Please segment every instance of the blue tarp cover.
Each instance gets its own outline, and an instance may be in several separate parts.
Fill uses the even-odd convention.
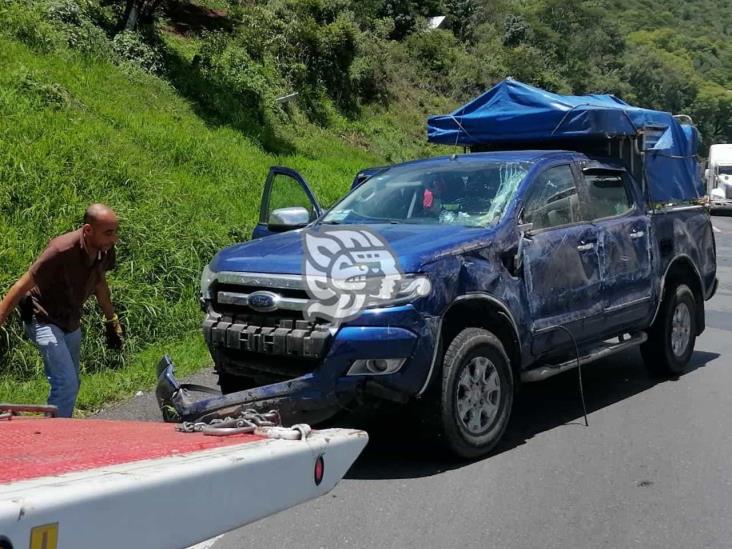
[[[695,129],[689,126],[683,126],[669,113],[635,107],[612,95],[567,96],[545,91],[508,78],[450,114],[428,117],[428,140],[434,143],[469,146],[482,145],[506,145],[550,140],[554,141],[635,136],[640,130],[650,127],[662,129],[662,135],[646,152],[644,169],[650,200],[654,202],[674,202],[694,200],[703,194],[696,156],[698,139]]]

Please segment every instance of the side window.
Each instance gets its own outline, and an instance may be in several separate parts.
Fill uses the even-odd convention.
[[[622,173],[586,173],[585,180],[587,185],[590,202],[590,206],[593,219],[597,219],[624,214],[633,208],[633,203],[632,196],[627,187],[626,180]]]
[[[300,183],[288,175],[276,173],[273,178],[266,208],[262,212],[262,217],[259,222],[267,223],[273,210],[291,207],[303,207],[308,211],[310,221],[314,220],[316,216],[314,206]]]
[[[573,223],[584,220],[581,211],[580,202],[572,171],[569,165],[563,165],[550,168],[541,173],[533,183],[529,199],[524,210],[523,223],[532,223],[534,229],[544,229]]]

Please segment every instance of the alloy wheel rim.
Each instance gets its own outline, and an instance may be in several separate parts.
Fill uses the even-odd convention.
[[[691,314],[688,305],[682,302],[677,304],[674,310],[672,321],[671,344],[673,353],[676,357],[680,357],[684,355],[687,349],[691,336]]]
[[[483,433],[493,422],[498,413],[501,396],[501,379],[495,366],[487,357],[479,356],[474,358],[460,371],[456,392],[456,404],[458,418],[463,428],[471,434],[476,435]]]

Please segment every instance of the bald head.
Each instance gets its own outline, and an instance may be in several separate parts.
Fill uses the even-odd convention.
[[[113,210],[104,204],[98,203],[93,203],[85,211],[83,220],[84,224],[96,225],[101,222],[104,223],[114,222],[114,223],[118,222],[117,216]]]
[[[84,213],[84,220],[83,233],[88,249],[94,253],[98,250],[107,251],[114,246],[117,241],[117,234],[119,221],[117,216],[113,210],[104,204],[96,203],[89,206]]]

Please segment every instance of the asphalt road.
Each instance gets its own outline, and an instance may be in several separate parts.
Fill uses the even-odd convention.
[[[436,455],[433,448],[412,436],[409,423],[397,418],[368,426],[372,441],[344,480],[329,495],[237,530],[205,545],[214,549],[290,547],[321,548],[361,547],[396,548],[412,547],[589,548],[732,548],[732,369],[728,360],[732,353],[732,217],[715,217],[720,285],[717,295],[707,305],[707,331],[699,338],[689,371],[675,380],[659,381],[647,376],[637,350],[584,367],[584,387],[589,416],[589,428],[583,422],[575,371],[538,384],[527,385],[518,396],[504,443],[494,455],[471,464]],[[158,419],[157,410],[148,394],[100,414],[107,417]],[[203,373],[196,380],[212,383],[210,373]]]

